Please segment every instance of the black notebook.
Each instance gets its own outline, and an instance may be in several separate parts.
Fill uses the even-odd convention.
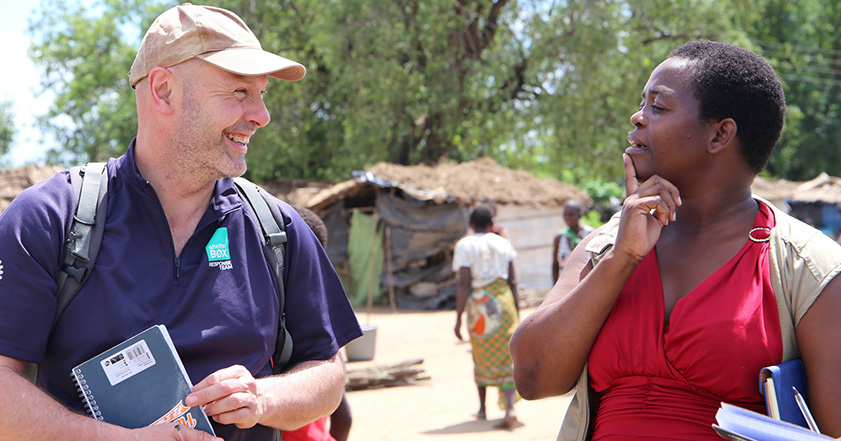
[[[71,374],[88,413],[96,419],[128,428],[136,428],[173,422],[215,434],[206,415],[201,407],[187,407],[183,400],[191,391],[193,386],[164,325],[156,325],[132,337],[73,368]]]

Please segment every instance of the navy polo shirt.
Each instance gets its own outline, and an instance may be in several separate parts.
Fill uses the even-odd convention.
[[[71,409],[84,409],[69,375],[72,367],[152,325],[165,323],[194,384],[216,370],[240,363],[256,377],[271,375],[270,361],[276,344],[279,302],[273,272],[264,258],[258,223],[250,211],[245,210],[230,178],[218,180],[210,205],[179,256],[175,253],[165,213],[152,186],[141,176],[134,161],[134,141],[124,156],[108,161],[109,197],[104,236],[94,271],[59,320],[51,339],[48,335],[56,309],[56,279],[63,256],[63,247],[70,225],[74,196],[67,171],[26,189],[0,216],[0,355],[42,364],[38,384]],[[334,270],[318,240],[296,211],[282,201],[276,201],[287,224],[286,270],[285,274],[287,326],[295,344],[289,366],[305,361],[327,359],[362,332]],[[261,426],[245,430],[213,423],[218,435],[228,440],[273,440],[272,430]]]

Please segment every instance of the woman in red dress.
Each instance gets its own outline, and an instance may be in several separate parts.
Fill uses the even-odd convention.
[[[630,145],[624,155],[627,194],[614,239],[607,251],[593,248],[606,225],[590,235],[575,249],[558,282],[542,305],[521,323],[511,342],[517,389],[526,400],[568,393],[584,377],[592,391],[589,425],[569,439],[626,440],[633,439],[720,440],[711,427],[722,400],[765,413],[764,400],[757,385],[760,368],[782,361],[783,351],[780,317],[770,275],[769,232],[783,214],[751,196],[751,183],[767,162],[782,129],[785,107],[782,87],[772,68],[758,56],[746,50],[722,43],[695,41],[677,48],[653,71],[643,91],[639,110],[631,116]],[[841,277],[835,277],[841,267],[841,253],[832,252],[839,258],[814,283],[816,292],[806,312],[795,319],[797,347],[806,370],[810,405],[823,433],[841,437],[841,377],[836,372],[841,360]],[[594,267],[593,254],[601,258]]]

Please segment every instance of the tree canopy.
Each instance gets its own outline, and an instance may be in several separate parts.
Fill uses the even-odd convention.
[[[14,116],[12,112],[12,102],[8,101],[0,102],[0,159],[9,151],[15,135],[15,125]]]
[[[676,0],[280,0],[220,0],[209,2],[238,12],[259,37],[265,49],[304,63],[309,74],[297,84],[273,81],[265,99],[273,120],[253,138],[249,150],[249,177],[259,180],[275,177],[338,180],[377,161],[411,164],[491,156],[504,165],[594,188],[620,180],[629,122],[649,73],[676,45],[691,39],[714,39],[748,47],[770,59],[783,80],[789,104],[787,126],[768,171],[789,179],[807,179],[822,171],[841,174],[841,150],[834,143],[841,131],[838,115],[841,98],[835,64],[841,53],[841,37],[834,31],[841,20],[841,6],[817,0],[761,0],[751,4],[718,0],[686,1]],[[54,133],[61,146],[49,154],[52,160],[68,164],[122,153],[137,130],[134,101],[127,74],[141,37],[153,18],[176,2],[99,0],[89,7],[57,0],[48,0],[30,26],[33,40],[32,59],[47,71],[41,85],[58,96],[49,113],[40,119],[42,129]]]

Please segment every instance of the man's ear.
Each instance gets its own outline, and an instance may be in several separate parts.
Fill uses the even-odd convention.
[[[172,115],[175,111],[173,103],[174,90],[176,86],[177,78],[168,69],[160,67],[155,67],[150,72],[148,78],[148,86],[150,90],[151,98],[156,110],[163,115]]]
[[[716,130],[708,148],[709,153],[714,154],[720,153],[735,145],[737,130],[737,123],[731,118],[725,118],[713,124]]]

